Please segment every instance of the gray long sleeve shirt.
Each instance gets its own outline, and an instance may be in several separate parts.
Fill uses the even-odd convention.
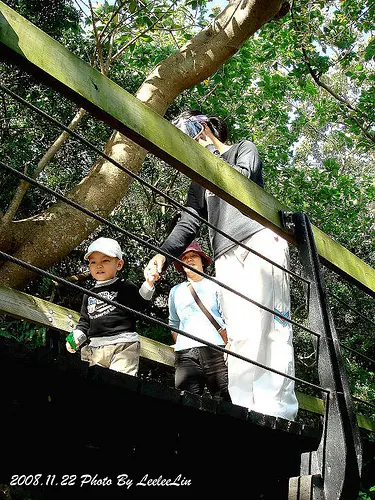
[[[243,241],[265,227],[253,220],[228,203],[193,181],[189,189],[186,206],[191,210],[207,220],[211,224],[238,241]],[[251,141],[245,140],[233,145],[220,157],[247,177],[263,187],[262,168],[262,163],[255,145]],[[195,237],[201,224],[199,220],[184,211],[180,219],[168,237],[162,245],[161,249],[173,255],[177,258]],[[209,227],[209,233],[213,256],[215,260],[237,244],[235,243],[213,229]]]

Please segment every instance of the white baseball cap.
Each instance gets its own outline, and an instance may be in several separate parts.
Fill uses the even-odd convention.
[[[111,238],[100,237],[91,243],[88,248],[87,252],[84,257],[85,260],[88,260],[90,255],[94,252],[97,251],[111,257],[116,257],[122,259],[123,254],[120,246],[118,242]]]

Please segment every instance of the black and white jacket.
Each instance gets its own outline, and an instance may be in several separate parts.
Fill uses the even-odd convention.
[[[136,330],[136,323],[137,315],[132,312],[116,306],[89,294],[85,294],[83,298],[80,314],[80,319],[77,325],[76,329],[83,333],[88,337],[91,346],[95,347],[103,345],[124,342],[131,342],[139,340]],[[104,282],[98,281],[92,289],[92,291],[104,298],[118,303],[128,307],[136,311],[143,311],[147,308],[154,293],[154,289],[150,289],[146,283],[139,288],[131,282],[117,278]]]

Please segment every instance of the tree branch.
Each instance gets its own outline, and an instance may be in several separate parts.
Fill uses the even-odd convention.
[[[336,100],[340,103],[344,105],[347,109],[351,111],[350,117],[356,124],[367,138],[374,142],[375,142],[375,135],[368,132],[368,131],[357,117],[352,114],[354,113],[358,115],[363,119],[363,113],[359,110],[349,101],[335,92],[327,85],[323,82],[321,80],[317,73],[313,68],[310,59],[306,50],[304,46],[302,46],[302,51],[305,63],[312,78],[315,82],[317,86],[321,87],[323,89],[328,93]],[[291,14],[295,28],[298,33],[302,34],[298,24],[295,19],[292,11]]]
[[[142,31],[130,41],[123,46],[112,58],[110,62],[113,63],[128,47],[138,39],[148,32],[154,28],[156,24],[157,24],[172,11],[172,7],[171,7],[158,18],[149,26]]]
[[[262,26],[271,20],[280,9],[283,0],[253,0],[249,2],[237,1],[226,6],[210,26],[200,32],[176,53],[161,62],[149,75],[136,93],[136,97],[156,112],[163,116],[168,107],[181,92],[202,81],[216,71]],[[58,201],[41,214],[25,221],[15,222],[11,226],[14,240],[21,243],[12,247],[12,255],[41,268],[47,268],[63,258],[99,226],[99,222],[67,205],[62,201]],[[110,162],[99,158],[93,166],[89,174],[67,194],[70,199],[104,217],[108,216],[125,196],[132,181],[131,177],[127,175]],[[114,132],[103,149],[108,155],[137,174],[141,168],[146,152],[142,147],[138,146],[118,132]],[[1,268],[1,283],[17,288],[23,288],[30,278],[31,272],[9,262],[4,262]]]
[[[14,218],[17,211],[30,185],[27,181],[21,180],[16,190],[16,192],[6,212],[2,218],[0,224],[0,232],[6,232],[7,227]],[[33,178],[37,178],[64,143],[70,138],[70,134],[64,130],[50,147],[38,163],[37,167],[33,175]],[[68,127],[70,130],[74,130],[79,124],[86,113],[85,109],[80,109],[71,122]]]
[[[95,17],[91,0],[89,0],[89,4],[93,30],[96,42],[96,51],[98,55],[99,62],[99,66],[102,73],[105,74],[105,67],[103,59],[102,47],[100,42],[98,33],[96,25]]]

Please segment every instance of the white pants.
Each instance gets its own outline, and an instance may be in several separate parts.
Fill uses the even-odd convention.
[[[255,305],[222,287],[222,307],[227,327],[227,331],[231,351],[288,375],[294,376],[294,357],[292,341],[292,326],[277,316]],[[237,291],[274,311],[290,318],[289,274],[250,252],[246,256],[246,251],[238,245],[216,260],[215,265],[217,279]],[[229,355],[228,360],[229,391],[233,403],[261,413],[294,420],[298,409],[298,404],[294,390],[294,381]],[[267,228],[258,232],[243,243],[286,269],[289,265],[289,252],[287,242]]]

